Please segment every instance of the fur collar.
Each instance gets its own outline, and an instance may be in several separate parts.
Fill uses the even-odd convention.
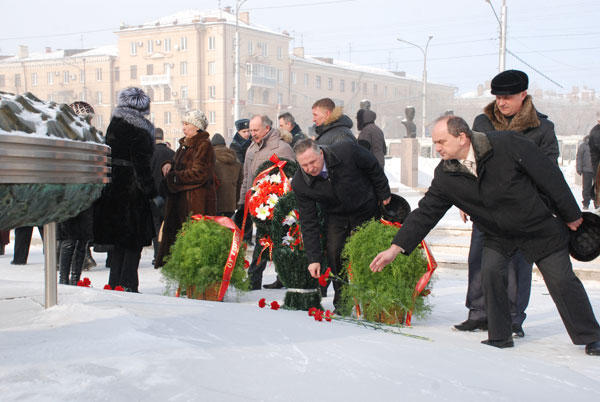
[[[494,101],[487,105],[484,109],[484,113],[489,119],[497,131],[512,131],[523,132],[528,129],[539,127],[541,123],[538,117],[538,114],[533,104],[531,96],[527,95],[520,110],[513,117],[510,121],[502,114],[496,105],[496,102]]]
[[[343,113],[343,108],[341,107],[335,107],[328,118],[324,122],[323,126],[327,126],[338,120],[342,117]]]
[[[184,137],[179,140],[181,146],[187,147],[189,148],[197,146],[200,142],[204,140],[208,140],[209,135],[207,132],[203,131],[199,131],[198,134],[197,134],[190,138],[184,136]]]
[[[480,170],[480,163],[484,162],[492,153],[492,146],[486,134],[474,131],[473,130],[471,140],[477,164],[477,170]],[[455,173],[459,172],[470,173],[464,165],[456,159],[443,161],[443,171],[451,173]]]
[[[112,116],[114,118],[120,118],[124,120],[128,123],[136,127],[144,130],[150,133],[154,139],[154,125],[147,119],[138,110],[128,107],[121,106],[117,106],[114,110]]]

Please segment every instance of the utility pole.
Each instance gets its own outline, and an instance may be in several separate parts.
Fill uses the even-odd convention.
[[[239,13],[240,7],[248,0],[236,0],[236,19],[235,32],[234,55],[234,74],[235,78],[234,91],[234,121],[238,121],[240,114],[239,106],[240,86],[240,56],[239,33]]]
[[[503,0],[501,11],[500,36],[500,45],[499,68],[499,72],[505,71],[506,67],[506,42],[507,20],[507,11],[506,0]]]

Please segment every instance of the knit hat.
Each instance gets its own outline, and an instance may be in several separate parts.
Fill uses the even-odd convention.
[[[200,130],[205,131],[208,125],[208,121],[206,115],[200,110],[195,109],[187,112],[182,119],[182,121],[190,124],[194,126]]]
[[[249,119],[247,119],[243,118],[245,119],[240,119],[235,122],[235,126],[237,131],[250,128],[249,127]]]
[[[215,133],[212,137],[211,142],[213,146],[222,145],[226,145],[225,139],[224,138],[221,134],[217,133]]]
[[[518,70],[506,70],[496,75],[491,82],[491,93],[494,95],[510,95],[519,93],[528,89],[528,77],[526,73]]]
[[[141,113],[145,115],[149,114],[150,104],[150,99],[148,95],[146,95],[142,89],[135,87],[128,87],[120,92],[118,96],[118,106],[131,108],[137,110]]]

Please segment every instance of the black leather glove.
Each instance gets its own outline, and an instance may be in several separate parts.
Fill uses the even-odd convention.
[[[242,205],[239,205],[237,210],[234,216],[233,220],[236,225],[240,228],[242,227],[243,219],[243,215],[245,207],[245,204],[240,204]]]
[[[160,195],[155,197],[151,200],[153,204],[156,208],[160,209],[164,206],[165,202],[163,198]]]

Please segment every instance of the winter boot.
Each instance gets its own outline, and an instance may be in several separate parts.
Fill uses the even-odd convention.
[[[70,284],[76,286],[80,279],[84,264],[86,252],[86,242],[81,241],[77,241],[72,261],[71,268],[71,273]]]
[[[73,256],[76,241],[72,240],[62,240],[60,246],[59,269],[59,284],[69,284],[69,275],[71,268],[71,263]]]

